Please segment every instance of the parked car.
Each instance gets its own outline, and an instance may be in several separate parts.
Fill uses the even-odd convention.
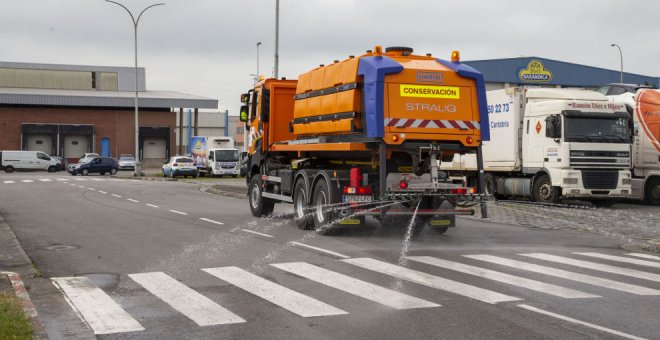
[[[117,161],[112,158],[108,157],[97,157],[91,158],[87,158],[83,158],[80,163],[69,165],[68,170],[69,173],[74,176],[78,174],[84,175],[88,175],[90,173],[98,173],[105,176],[105,173],[109,173],[114,176],[118,170],[118,165]]]
[[[80,163],[82,160],[90,158],[100,157],[101,156],[97,153],[84,153],[81,157],[78,162]]]
[[[635,84],[615,83],[610,83],[612,84],[607,84],[600,87],[596,90],[598,92],[609,97],[611,101],[622,103],[624,103],[632,113],[632,109],[635,105],[635,101],[634,97],[638,89],[649,88],[653,88],[652,86],[646,85]]]
[[[50,156],[52,160],[54,160],[56,163],[56,171],[61,171],[66,169],[64,158],[59,156]]]
[[[0,154],[0,169],[4,169],[8,173],[12,173],[15,169],[32,170],[46,170],[49,172],[55,172],[57,168],[57,162],[43,152],[37,151],[2,151]]]
[[[168,177],[173,178],[179,176],[185,176],[183,177],[191,176],[195,179],[198,175],[197,168],[194,164],[192,157],[175,156],[171,157],[169,161],[163,165],[162,169],[162,173],[164,177]]]
[[[123,154],[118,158],[118,162],[119,170],[135,170],[136,162],[135,158],[130,154]]]

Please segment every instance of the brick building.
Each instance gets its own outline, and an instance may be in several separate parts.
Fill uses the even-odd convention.
[[[70,161],[77,160],[84,152],[96,152],[103,155],[116,157],[121,154],[135,154],[135,120],[134,115],[135,69],[130,67],[116,67],[38,64],[0,62],[0,150],[39,150],[51,155],[63,156]],[[162,164],[163,160],[177,153],[177,112],[181,117],[185,108],[197,109],[216,109],[218,100],[169,91],[146,91],[145,70],[138,67],[139,119],[139,138],[138,143],[141,157],[145,166]]]

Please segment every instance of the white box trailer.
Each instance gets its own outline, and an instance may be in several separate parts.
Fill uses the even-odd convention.
[[[491,140],[483,143],[485,191],[498,197],[523,197],[546,203],[555,203],[564,198],[588,199],[597,204],[610,205],[617,199],[627,197],[631,194],[630,154],[630,133],[625,105],[609,102],[606,97],[594,91],[571,89],[543,88],[516,88],[488,91],[487,95]],[[440,167],[454,176],[467,172],[473,182],[475,177],[472,166],[477,161],[469,159],[457,159]],[[476,155],[467,155],[466,158],[476,158]]]

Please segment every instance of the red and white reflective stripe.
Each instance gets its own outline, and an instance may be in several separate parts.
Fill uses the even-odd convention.
[[[387,118],[384,120],[385,126],[392,127],[415,128],[445,128],[468,129],[473,129],[480,130],[479,122],[475,121],[449,120],[439,120],[419,119],[397,118]]]

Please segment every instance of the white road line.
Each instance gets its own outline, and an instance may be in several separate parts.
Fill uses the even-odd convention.
[[[311,280],[378,303],[397,309],[426,308],[440,306],[434,303],[411,296],[366,282],[303,262],[288,263],[270,264],[273,266],[280,269]]]
[[[200,220],[220,225],[224,225],[224,223],[222,222],[216,221],[211,219],[205,218],[199,218]]]
[[[196,323],[200,326],[239,323],[246,322],[242,318],[214,302],[208,298],[162,272],[154,272],[150,273],[129,274],[128,276],[147,290]]]
[[[488,303],[493,304],[501,302],[516,301],[520,301],[521,299],[478,287],[473,286],[414,270],[384,262],[368,258],[358,258],[354,259],[340,260],[343,262],[349,263],[360,267],[426,286],[471,298]]]
[[[95,334],[107,334],[125,332],[132,332],[145,330],[143,326],[126,312],[108,295],[102,290],[95,285],[86,277],[62,277],[52,279],[54,284],[64,293],[67,300],[72,307],[77,311],[79,315],[92,329]]]
[[[188,215],[188,213],[183,212],[175,210],[169,210],[170,212],[182,215]]]
[[[564,298],[572,299],[577,298],[596,298],[601,296],[579,291],[556,285],[520,277],[482,268],[428,256],[408,256],[407,259],[418,262],[424,263],[430,265],[452,270],[467,274],[473,275],[500,282]]]
[[[151,207],[155,208],[159,208],[160,207],[152,204],[147,204],[145,205]]]
[[[575,252],[574,254],[591,257],[603,259],[620,262],[628,263],[643,266],[653,267],[656,268],[660,268],[660,263],[658,262],[648,261],[617,256],[603,254],[590,252],[581,253]]]
[[[529,254],[519,254],[521,255],[538,259],[554,262],[571,265],[579,267],[601,271],[616,274],[633,277],[658,282],[660,282],[660,275],[652,273],[607,265],[586,261],[579,260],[558,256],[540,253],[531,253]]]
[[[49,179],[39,179],[39,181],[44,182],[50,182],[53,180]]]
[[[85,181],[88,179],[82,178],[74,178],[74,180],[79,181]]]
[[[79,185],[77,186],[80,188],[86,189],[85,188],[87,187]]]
[[[107,194],[107,192],[99,190],[98,192],[103,194]]]
[[[134,199],[128,198],[127,199],[127,200],[135,203],[139,203],[139,201]]]
[[[21,182],[28,183],[32,183],[35,181],[31,180],[21,180]]]
[[[115,194],[111,194],[111,196],[119,198],[120,198],[124,197],[116,194]]]
[[[307,248],[310,249],[314,250],[327,254],[344,259],[348,259],[350,257],[345,255],[332,251],[321,248],[316,247],[301,243],[293,241],[288,243],[290,244],[299,247]]]
[[[294,313],[303,317],[312,317],[349,314],[347,312],[305,295],[270,281],[251,273],[237,267],[224,267],[222,268],[208,268],[202,270],[235,286]]]
[[[629,293],[639,295],[660,295],[660,290],[653,289],[612,280],[554,268],[545,266],[538,265],[526,262],[508,259],[490,255],[463,255],[465,257],[519,269],[561,278],[574,281]]]
[[[644,340],[646,338],[643,338],[628,334],[604,327],[582,321],[565,316],[554,313],[537,308],[523,304],[519,304],[518,307],[541,314],[553,317],[558,319],[577,324],[594,329],[619,336],[630,339],[640,340]]]
[[[95,191],[95,189],[93,188],[86,188],[89,190]]]
[[[98,181],[104,181],[104,179],[92,178],[89,180]]]
[[[275,237],[271,235],[258,232],[247,229],[242,229],[242,231],[253,234],[265,237],[271,238]]]
[[[55,180],[60,181],[64,181],[62,182],[66,181],[69,181],[69,179],[62,178],[58,178]]]
[[[627,255],[638,257],[642,258],[655,260],[660,261],[660,256],[650,255],[652,254],[636,253],[628,253]]]
[[[7,180],[3,182],[6,184],[14,184],[15,182],[11,180]]]
[[[71,186],[78,186],[76,184],[70,183]]]

